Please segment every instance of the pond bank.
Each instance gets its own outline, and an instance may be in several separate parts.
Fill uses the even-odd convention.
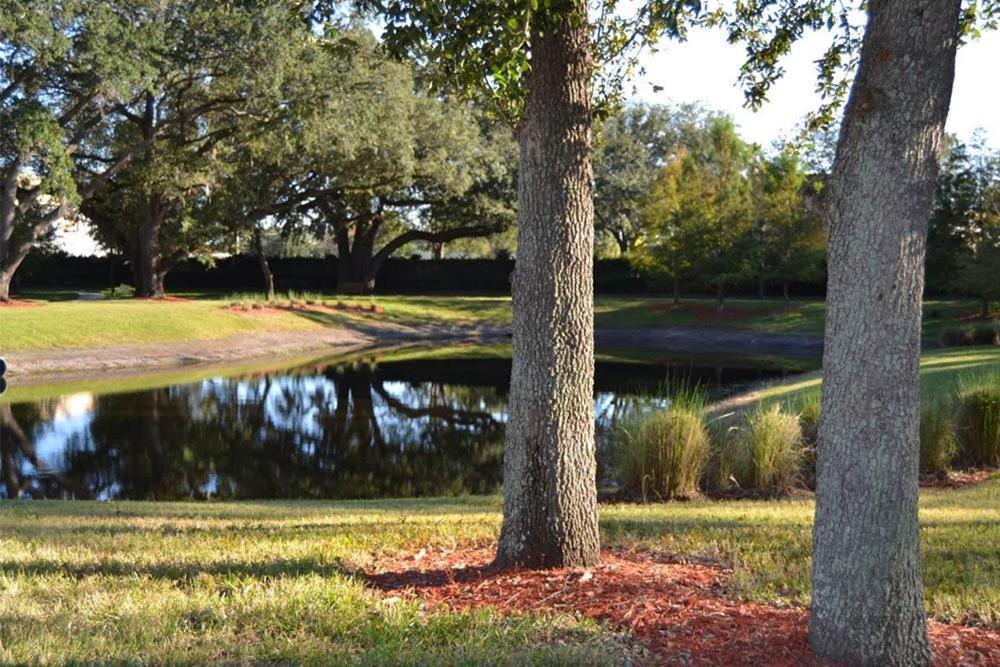
[[[334,354],[352,352],[376,345],[389,345],[420,342],[462,343],[502,339],[506,334],[505,328],[484,326],[440,325],[413,327],[391,323],[368,323],[337,328],[245,334],[217,339],[151,344],[135,344],[104,347],[15,352],[5,356],[10,369],[8,377],[14,380],[22,379],[31,381],[91,373],[164,369],[205,365],[214,365],[265,357],[273,358],[288,357],[320,352]]]
[[[162,369],[234,362],[263,357],[287,357],[318,352],[343,353],[373,346],[412,343],[476,343],[509,340],[510,328],[502,325],[456,323],[431,323],[412,325],[393,322],[349,321],[337,327],[242,334],[216,339],[147,344],[131,344],[100,347],[18,351],[6,355],[12,380],[92,373]],[[601,347],[625,347],[686,353],[750,353],[802,357],[818,357],[822,349],[822,337],[805,334],[769,334],[721,329],[666,327],[649,329],[602,328],[595,331],[595,342]]]

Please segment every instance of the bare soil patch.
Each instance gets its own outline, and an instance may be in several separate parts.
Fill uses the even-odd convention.
[[[729,577],[727,571],[708,565],[671,562],[652,552],[613,550],[604,552],[602,565],[591,569],[517,570],[495,570],[489,566],[493,551],[480,548],[451,551],[443,550],[377,559],[366,578],[368,585],[390,599],[423,599],[428,610],[490,607],[502,613],[545,612],[577,613],[631,633],[646,647],[648,664],[811,666],[825,665],[814,657],[808,647],[808,610],[794,607],[780,607],[728,598],[725,593]],[[930,632],[938,666],[1000,665],[1000,633],[931,621]]]

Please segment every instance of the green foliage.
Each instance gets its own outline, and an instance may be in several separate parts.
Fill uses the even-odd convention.
[[[689,498],[697,493],[701,477],[710,454],[710,441],[704,418],[702,397],[695,392],[680,392],[672,398],[668,408],[648,414],[633,415],[624,420],[617,431],[613,446],[618,481],[623,491],[644,501]]]
[[[786,146],[781,152],[770,158],[759,158],[752,171],[753,213],[755,221],[751,234],[751,272],[761,280],[778,282],[787,287],[788,282],[815,280],[820,277],[825,253],[825,234],[820,220],[808,210],[804,198],[817,195],[817,185],[809,180],[801,165],[797,154]]]
[[[398,55],[434,64],[428,76],[446,89],[476,100],[494,115],[515,126],[523,113],[530,67],[530,44],[532,37],[550,30],[562,20],[588,21],[591,26],[595,62],[592,88],[595,97],[593,107],[600,117],[618,106],[623,82],[636,70],[640,49],[657,42],[662,35],[683,36],[686,25],[701,12],[702,0],[648,0],[629,6],[616,0],[515,0],[466,2],[457,0],[358,0],[359,6],[378,15],[386,24],[383,36],[389,48]]]
[[[946,475],[958,450],[958,445],[954,428],[954,407],[951,401],[941,400],[936,402],[926,403],[922,406],[920,420],[920,469],[922,473],[942,476]]]
[[[696,132],[699,119],[706,113],[699,108],[691,105],[672,107],[660,105],[630,104],[621,111],[604,119],[595,130],[596,137],[593,160],[595,199],[595,223],[598,232],[607,235],[616,244],[620,254],[627,254],[635,244],[643,241],[643,213],[662,163],[675,147],[682,144]]]
[[[754,156],[754,149],[737,135],[733,121],[727,117],[710,115],[701,119],[699,126],[684,143],[676,147],[654,182],[644,213],[646,236],[633,259],[637,266],[665,280],[691,276],[716,287],[721,297],[726,286],[747,275],[746,243],[752,223],[751,208],[751,184],[746,175]]]
[[[767,408],[760,408],[746,415],[744,424],[731,430],[721,452],[722,461],[720,469],[724,478],[732,477],[740,488],[774,494],[793,488],[800,478],[800,467],[803,456],[803,434],[798,415],[783,411],[778,405]]]
[[[928,282],[936,288],[950,287],[986,301],[1000,299],[1000,154],[988,148],[984,135],[977,132],[968,144],[957,143],[953,138],[943,159],[929,231],[927,264]]]
[[[955,426],[959,443],[959,458],[969,465],[1000,466],[1000,374],[993,373],[967,377],[960,385],[957,394],[958,405]]]
[[[233,153],[281,115],[287,99],[282,93],[300,76],[295,65],[317,41],[309,26],[313,6],[281,1],[255,5],[177,0],[163,4],[158,11],[145,12],[135,20],[150,39],[137,54],[152,63],[145,79],[126,91],[101,124],[102,132],[93,138],[80,160],[82,168],[125,160],[124,167],[112,174],[84,209],[96,224],[103,245],[121,252],[131,252],[136,266],[144,253],[154,255],[155,271],[163,271],[191,253],[209,259],[223,232],[213,201],[221,184],[236,166]],[[139,230],[154,226],[160,220],[158,233],[139,234]]]

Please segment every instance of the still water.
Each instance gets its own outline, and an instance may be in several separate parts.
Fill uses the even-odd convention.
[[[321,361],[286,369],[214,377],[133,391],[81,390],[51,398],[0,403],[0,498],[176,499],[371,498],[495,493],[500,489],[510,360],[502,356],[442,355],[440,350],[424,355],[413,350]],[[668,385],[679,382],[700,386],[712,396],[722,396],[757,382],[804,370],[801,361],[669,358],[646,353],[597,363],[595,394],[599,455],[622,414],[637,403],[665,403]]]

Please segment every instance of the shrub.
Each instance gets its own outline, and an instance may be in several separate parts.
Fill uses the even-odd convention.
[[[963,462],[971,465],[1000,466],[1000,372],[966,379],[960,385],[958,393],[958,406],[956,420],[956,433],[958,438],[959,456]]]
[[[954,428],[953,407],[950,403],[943,401],[922,406],[920,428],[920,472],[942,476],[946,475],[957,452],[958,446]]]
[[[993,322],[976,325],[973,329],[973,340],[975,345],[1000,345],[1000,322]]]
[[[943,346],[947,347],[1000,345],[1000,322],[992,322],[988,323],[982,323],[972,326],[967,326],[957,329],[946,330],[942,332],[941,341]]]
[[[741,488],[774,494],[782,492],[796,485],[800,480],[800,466],[803,460],[804,448],[803,432],[798,415],[782,411],[780,407],[774,406],[768,409],[760,408],[747,415],[745,424],[732,430],[727,444],[724,467]]]
[[[132,298],[135,293],[135,287],[123,283],[116,286],[111,289],[111,298]]]
[[[943,347],[952,347],[969,346],[974,345],[973,331],[969,326],[957,329],[952,329],[944,330],[941,335],[941,342]]]
[[[678,400],[674,399],[668,409],[628,418],[615,434],[613,442],[613,454],[619,483],[623,491],[646,502],[652,498],[663,500],[690,497],[698,491],[698,484],[710,453],[710,439],[705,423],[702,405],[696,401]]]

